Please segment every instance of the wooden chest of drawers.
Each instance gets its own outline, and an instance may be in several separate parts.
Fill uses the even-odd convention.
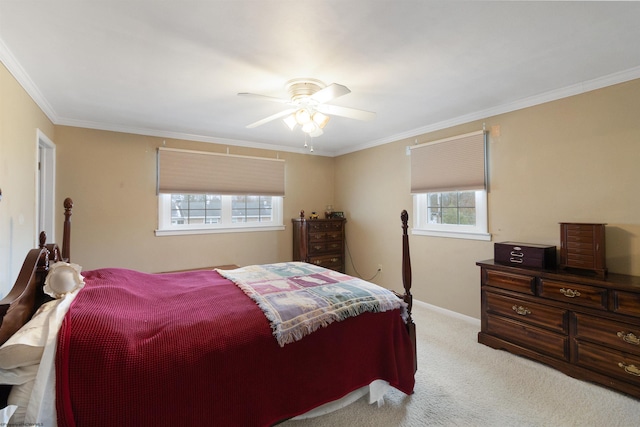
[[[293,261],[303,261],[342,272],[345,271],[344,225],[347,219],[342,218],[309,220],[302,218],[292,218],[293,230]]]
[[[481,267],[482,318],[478,341],[494,348],[501,349],[542,362],[576,378],[591,381],[640,398],[640,277],[610,274],[605,279],[593,273],[589,275],[572,274],[562,269],[554,270],[539,270],[503,265],[490,260],[476,263]]]

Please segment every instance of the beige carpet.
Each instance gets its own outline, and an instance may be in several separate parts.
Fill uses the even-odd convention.
[[[314,419],[284,422],[280,425],[286,427],[364,426],[379,427],[402,426],[554,426],[640,426],[640,401],[593,384],[577,380],[538,363],[478,344],[479,321],[460,316],[417,302],[414,306],[414,316],[418,330],[418,370],[414,395],[408,396],[395,391],[386,397],[384,406],[369,405],[362,399],[343,409]]]

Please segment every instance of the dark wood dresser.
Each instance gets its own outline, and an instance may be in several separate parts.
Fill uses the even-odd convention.
[[[491,260],[476,262],[481,268],[481,299],[482,303],[481,328],[477,338],[480,343],[533,359],[551,366],[573,377],[594,382],[625,393],[640,399],[640,277],[609,273],[604,279],[595,273],[583,274],[561,269],[547,270],[538,270],[499,264]]]
[[[320,219],[314,219],[292,218],[293,228],[293,261],[303,261],[342,272],[345,272],[345,240],[344,229],[346,218]]]

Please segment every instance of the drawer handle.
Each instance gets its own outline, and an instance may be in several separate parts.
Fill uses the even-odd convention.
[[[516,257],[520,257],[520,258],[524,256],[524,254],[523,253],[519,253],[514,251],[512,251],[511,250],[510,255]]]
[[[635,334],[631,333],[627,333],[620,331],[621,332],[617,332],[617,336],[621,338],[624,341],[630,344],[636,345],[640,345],[640,340]]]
[[[339,258],[331,258],[331,262],[335,262],[334,263],[339,261]]]
[[[632,375],[636,376],[640,376],[640,369],[638,369],[634,364],[628,365],[623,362],[618,362],[618,366],[624,369],[626,373]]]
[[[524,316],[531,314],[531,312],[528,308],[521,306],[517,306],[515,305],[511,308],[518,314]]]
[[[569,298],[579,297],[581,295],[579,291],[575,291],[571,289],[566,289],[562,288],[558,291],[561,293],[565,296]]]
[[[519,258],[510,258],[510,262],[515,263],[523,263],[523,259]]]

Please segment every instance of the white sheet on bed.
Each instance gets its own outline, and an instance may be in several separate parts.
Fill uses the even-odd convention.
[[[381,380],[374,380],[372,383],[354,391],[342,398],[325,404],[311,410],[292,419],[297,420],[318,417],[335,411],[345,407],[365,396],[369,393],[369,404],[377,403],[379,407],[384,403],[384,396],[391,387],[387,381]]]
[[[0,410],[0,425],[4,426],[8,424],[11,417],[18,407],[15,405],[8,405],[8,406]]]

